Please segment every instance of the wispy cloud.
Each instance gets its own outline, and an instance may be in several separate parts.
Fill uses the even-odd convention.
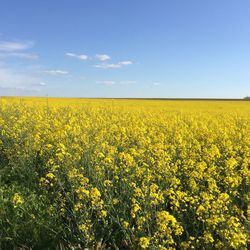
[[[129,60],[125,61],[121,61],[117,63],[106,63],[106,61],[111,59],[111,57],[109,55],[105,54],[96,54],[94,58],[93,56],[92,58],[87,55],[83,54],[78,54],[70,52],[65,53],[66,56],[76,58],[84,61],[88,60],[95,59],[103,63],[96,64],[92,66],[96,68],[106,69],[110,69],[121,68],[125,66],[132,65],[133,63],[133,62]]]
[[[101,64],[93,65],[95,66],[93,67],[105,69],[116,68],[121,68],[122,65],[118,64],[108,64],[105,63]]]
[[[103,81],[97,81],[97,83],[102,85],[109,86],[115,85],[117,83],[114,81],[109,80],[105,80]]]
[[[121,68],[121,67],[133,64],[132,61],[120,61],[122,62],[114,63],[105,63],[94,65],[94,67],[99,68],[106,69],[117,68]]]
[[[47,86],[47,83],[43,82],[38,83],[39,86]]]
[[[39,78],[27,72],[21,72],[8,68],[0,68],[0,87],[1,89],[10,90],[16,90],[39,91],[38,84],[42,82]]]
[[[132,65],[133,64],[132,61],[123,61],[118,63],[120,65]]]
[[[0,51],[7,52],[20,51],[28,49],[33,47],[34,45],[34,43],[30,41],[19,42],[5,41],[0,41]]]
[[[69,73],[69,72],[64,70],[60,70],[56,69],[58,70],[47,70],[43,71],[43,73],[54,76],[59,76],[68,75]]]
[[[160,84],[160,82],[153,82],[152,84],[155,86],[159,86]]]
[[[18,42],[14,41],[6,41],[0,40],[0,58],[10,58],[8,57],[14,58],[27,59],[31,60],[38,59],[38,55],[37,55],[33,53],[26,52],[26,51],[34,46],[34,42],[30,41]]]
[[[125,85],[134,84],[138,82],[134,80],[129,80],[117,81],[109,80],[106,80],[102,81],[97,81],[98,84],[101,84],[106,86],[121,85]]]
[[[1,89],[3,94],[6,95],[15,95],[32,94],[38,92],[39,92],[42,90],[38,88],[30,88],[23,86],[12,87],[8,87],[2,86],[0,84],[0,89]]]
[[[111,57],[109,55],[105,54],[97,54],[96,56],[97,60],[101,61],[105,61],[110,59]]]
[[[31,60],[35,60],[39,58],[39,56],[33,53],[16,52],[6,52],[8,53],[4,52],[6,53],[0,53],[0,58],[10,58],[8,57],[14,58],[12,57],[16,58],[25,59]]]
[[[68,57],[72,57],[82,60],[88,60],[89,58],[87,55],[83,54],[77,54],[69,52],[68,52],[64,55],[70,56]]]

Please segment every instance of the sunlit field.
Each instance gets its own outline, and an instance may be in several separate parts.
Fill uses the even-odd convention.
[[[250,209],[250,101],[199,101],[84,99],[28,98],[18,97],[13,98],[1,97],[0,102],[0,249],[154,249],[249,249]]]

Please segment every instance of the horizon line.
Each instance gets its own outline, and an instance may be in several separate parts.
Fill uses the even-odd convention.
[[[129,100],[194,100],[192,101],[198,100],[196,101],[203,100],[209,100],[214,101],[212,100],[219,101],[250,101],[250,97],[247,96],[242,98],[216,98],[208,97],[204,98],[200,97],[192,98],[194,97],[185,97],[181,98],[177,97],[165,97],[167,98],[161,97],[76,97],[50,96],[46,95],[42,96],[16,96],[12,95],[14,96],[0,96],[0,98],[51,98],[74,99],[104,99]]]

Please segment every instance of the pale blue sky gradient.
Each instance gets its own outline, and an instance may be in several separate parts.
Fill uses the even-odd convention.
[[[250,94],[250,0],[244,0],[177,0],[173,1],[167,0],[54,0],[50,1],[40,0],[0,0],[0,95],[40,95],[75,97],[145,97],[236,98],[241,98]]]

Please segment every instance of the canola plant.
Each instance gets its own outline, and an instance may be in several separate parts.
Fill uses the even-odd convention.
[[[250,207],[250,101],[178,101],[87,99],[19,98],[2,98],[0,102],[0,249],[166,249],[249,249]]]

